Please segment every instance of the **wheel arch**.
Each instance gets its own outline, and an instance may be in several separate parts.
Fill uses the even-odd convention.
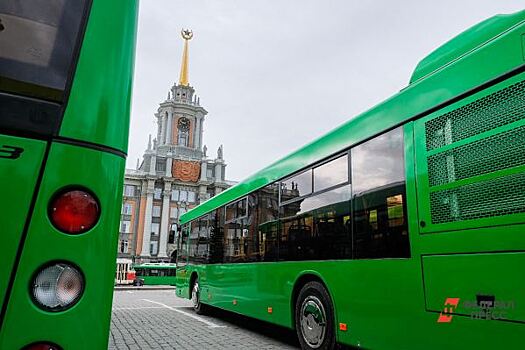
[[[191,292],[193,288],[195,282],[198,278],[198,272],[196,271],[192,271],[190,276],[189,285],[189,294],[191,299]]]
[[[330,297],[332,303],[334,316],[334,321],[337,320],[335,305],[332,295],[328,286],[323,277],[317,271],[311,270],[300,272],[296,278],[294,282],[290,300],[290,309],[291,315],[292,327],[295,327],[295,306],[300,291],[303,286],[309,282],[315,281],[321,283],[325,289]]]

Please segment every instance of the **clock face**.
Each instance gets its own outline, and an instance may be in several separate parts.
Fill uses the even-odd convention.
[[[188,118],[183,117],[178,120],[178,129],[180,129],[182,131],[188,131],[190,126],[190,122]]]

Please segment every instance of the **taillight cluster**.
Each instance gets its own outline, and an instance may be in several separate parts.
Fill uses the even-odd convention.
[[[79,234],[90,230],[97,222],[100,215],[100,205],[93,195],[88,191],[81,189],[73,189],[60,192],[52,200],[49,207],[49,216],[51,221],[56,228],[64,233],[73,234]]]
[[[75,304],[80,298],[84,289],[84,279],[79,269],[71,264],[64,262],[58,262],[49,264],[38,271],[33,279],[32,295],[37,305],[47,311],[60,311],[68,308]]]
[[[69,262],[60,261],[46,263],[35,272],[31,281],[30,291],[34,303],[42,309],[49,312],[56,312],[65,310],[75,305],[82,296],[85,286],[84,276],[79,267]],[[87,232],[97,224],[100,216],[100,205],[94,194],[84,188],[67,188],[57,193],[51,200],[48,207],[48,216],[53,226],[61,232],[74,235]],[[40,342],[29,345],[23,349],[41,350],[60,350],[59,346],[46,342]]]

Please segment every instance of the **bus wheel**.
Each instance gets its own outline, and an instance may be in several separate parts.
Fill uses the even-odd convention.
[[[202,304],[200,298],[200,294],[199,283],[198,278],[196,278],[193,284],[191,295],[191,299],[193,306],[194,311],[198,314],[204,314],[206,311],[206,305]]]
[[[322,284],[316,281],[312,281],[305,284],[299,293],[295,307],[295,326],[299,341],[302,349],[333,349],[335,345],[334,316],[333,307],[330,296]]]

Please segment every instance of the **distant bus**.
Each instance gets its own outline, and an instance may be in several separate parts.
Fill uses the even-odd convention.
[[[302,349],[332,349],[339,343],[367,349],[522,349],[525,341],[525,16],[524,12],[495,16],[460,34],[429,55],[418,64],[407,87],[387,100],[181,216],[182,231],[178,243],[176,295],[192,300],[195,311],[202,314],[210,305],[296,330]],[[291,137],[294,128],[284,123],[267,128],[281,128],[284,137]]]
[[[0,349],[107,349],[110,320],[124,170],[128,139],[129,117],[138,6],[136,0],[0,0],[0,192],[2,200],[0,206]]]
[[[133,269],[135,272],[135,279],[134,284],[139,285],[175,285],[176,281],[176,264],[164,263],[144,263],[137,265],[133,265]]]

